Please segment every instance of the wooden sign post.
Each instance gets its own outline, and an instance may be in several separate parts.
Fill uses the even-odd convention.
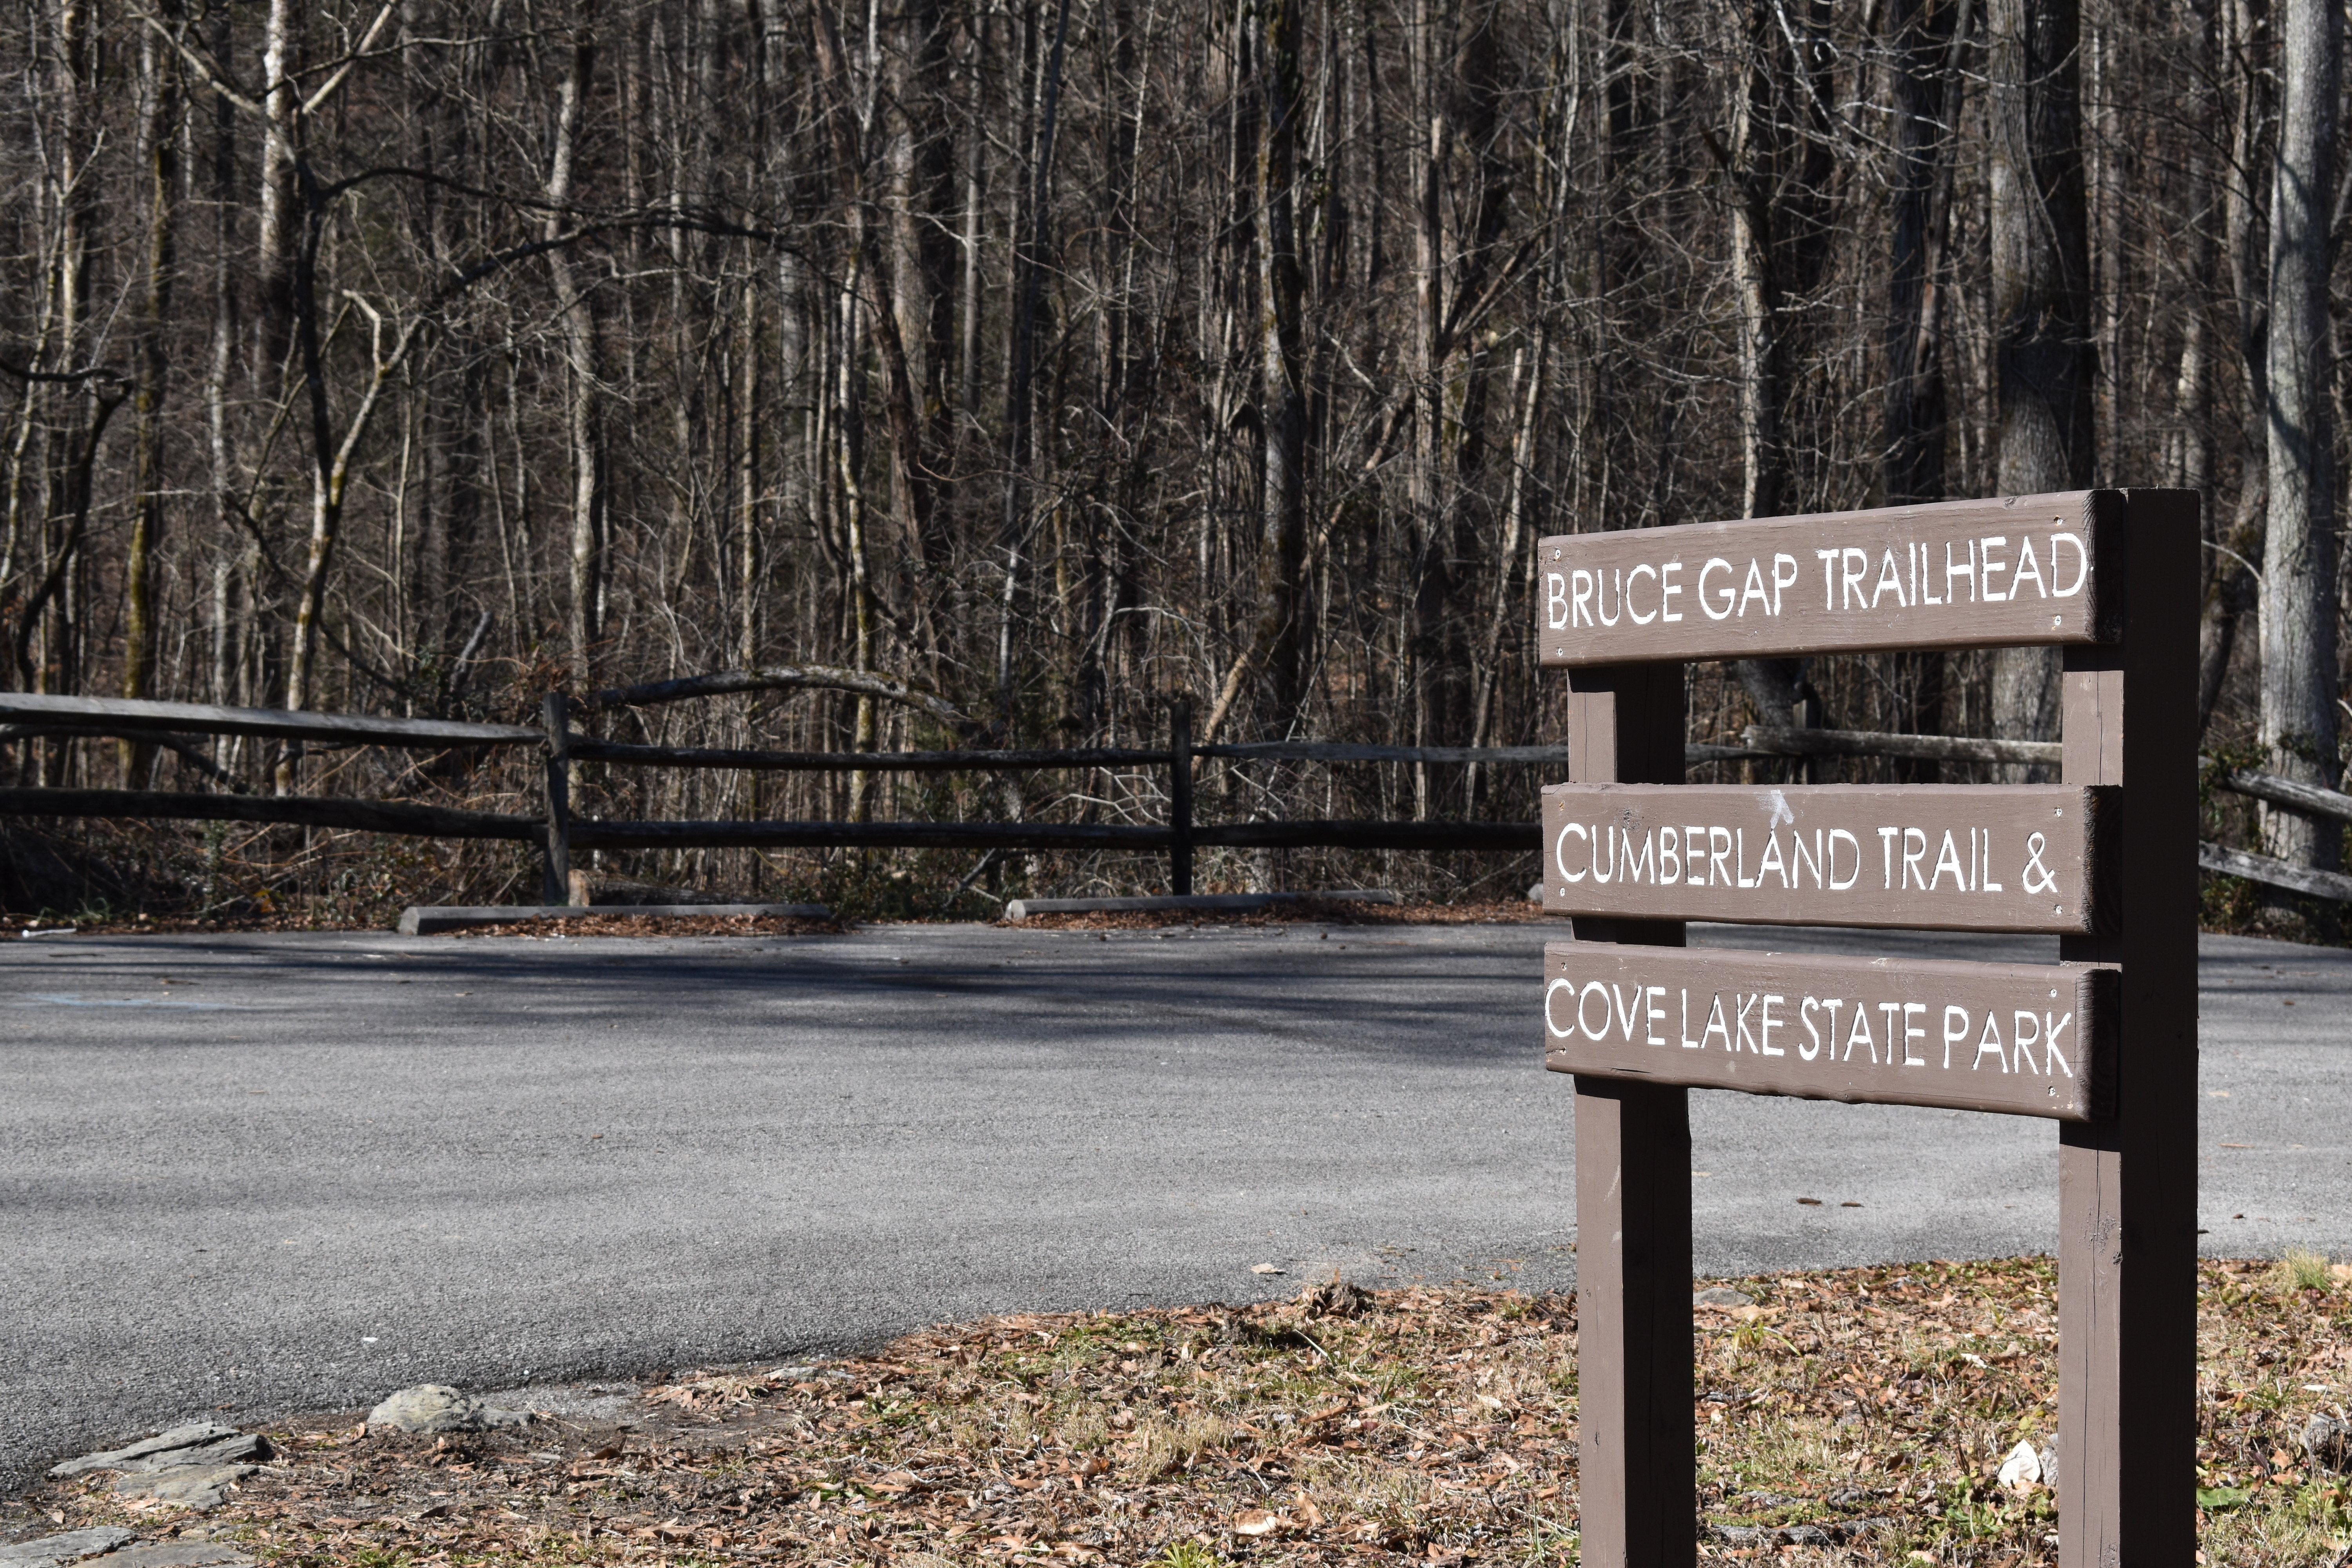
[[[1696,1560],[1688,1088],[1977,1110],[2055,1120],[2061,1149],[2059,1501],[2062,1568],[2190,1563],[2194,1552],[2195,742],[2193,710],[2199,500],[2192,491],[2095,491],[1553,538],[1539,544],[1538,628],[1544,662],[1569,669],[1570,782],[1545,791],[1544,903],[1573,920],[1573,941],[1546,947],[1546,1066],[1574,1076],[1579,1274],[1581,1561],[1592,1568],[1670,1568]],[[2031,644],[2063,647],[2063,783],[2003,786],[1691,786],[1683,784],[1685,659]],[[1850,959],[1685,949],[1688,921],[2058,932],[2062,962],[2051,965]]]

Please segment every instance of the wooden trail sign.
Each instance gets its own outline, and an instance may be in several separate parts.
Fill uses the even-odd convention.
[[[1538,635],[1543,664],[1563,666],[1877,649],[2097,643],[2114,637],[2114,595],[2104,591],[2099,567],[2122,511],[2122,491],[2083,491],[2056,495],[1560,536],[1538,542]]]
[[[1773,923],[2061,932],[2095,931],[2099,911],[2097,848],[2100,824],[2114,816],[2111,792],[2071,786],[1655,786],[1572,784],[1544,788],[1544,906],[1551,913]]]
[[[1546,1065],[1574,1075],[1579,1297],[1580,1559],[1590,1568],[1681,1568],[1696,1561],[1688,1087],[1977,1109],[2054,1119],[2059,1143],[2060,1568],[2187,1568],[2194,1555],[2196,781],[2193,721],[2179,700],[2195,678],[2199,499],[2189,491],[2097,491],[1545,540],[1536,613],[1544,661],[1568,667],[1570,784],[1546,792],[1545,905],[1573,917],[1575,940],[1546,950]],[[1945,788],[1684,787],[1684,659],[2032,643],[2063,647],[2063,785]],[[2059,931],[2058,965],[1938,963],[1685,949],[1688,920]]]
[[[1836,1100],[1926,1105],[2084,1121],[2104,1109],[2105,1048],[2113,1020],[2113,972],[2093,966],[1906,961],[1571,942],[1548,944],[1544,1013],[1548,1068],[1580,1075]]]

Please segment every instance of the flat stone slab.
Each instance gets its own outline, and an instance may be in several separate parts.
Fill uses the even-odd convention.
[[[1155,896],[1074,899],[1016,899],[1005,905],[1004,920],[1016,923],[1035,915],[1109,912],[1251,912],[1286,903],[1312,900],[1390,905],[1402,902],[1398,894],[1390,890],[1346,889],[1318,892],[1286,892],[1258,894]]]
[[[415,906],[404,910],[397,928],[400,933],[411,935],[438,934],[459,930],[548,919],[573,919],[601,915],[692,918],[697,917],[749,917],[830,920],[832,911],[823,904],[712,903],[705,904],[638,904],[472,907],[454,906]]]
[[[131,1547],[100,1560],[99,1568],[256,1568],[255,1560],[228,1544],[205,1542],[176,1541]]]
[[[234,1483],[257,1472],[260,1467],[248,1463],[183,1466],[149,1472],[125,1474],[111,1488],[116,1496],[126,1498],[151,1498],[159,1502],[202,1511],[224,1503]]]
[[[117,1527],[97,1527],[75,1531],[19,1543],[0,1544],[0,1568],[59,1568],[111,1552],[135,1538],[132,1531]]]
[[[261,1444],[260,1437],[248,1438],[236,1428],[208,1420],[182,1426],[118,1449],[95,1453],[60,1463],[47,1472],[50,1479],[61,1479],[99,1469],[154,1469],[166,1466],[201,1462],[191,1451],[241,1439]],[[225,1455],[221,1458],[243,1458],[247,1454]]]

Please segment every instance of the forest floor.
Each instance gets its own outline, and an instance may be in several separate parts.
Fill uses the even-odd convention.
[[[819,1365],[697,1371],[599,1387],[520,1431],[435,1437],[369,1430],[355,1412],[318,1414],[269,1428],[280,1455],[208,1516],[131,1511],[97,1477],[44,1486],[0,1509],[0,1535],[112,1523],[235,1542],[263,1563],[286,1565],[860,1563],[898,1568],[1096,1563],[1211,1568],[1222,1564],[1570,1563],[1577,1555],[1576,1319],[1572,1297],[1429,1286],[1370,1294],[1333,1281],[1268,1305],[1004,1317],[912,1333],[867,1355]],[[2045,1258],[1771,1275],[1718,1286],[1695,1327],[1702,1560],[1791,1563],[2043,1564],[2057,1561],[2053,1491],[1995,1478],[2021,1442],[2045,1447],[2054,1429],[2054,1267]],[[2340,1416],[2352,1366],[2352,1268],[2309,1258],[2200,1264],[2197,1500],[2204,1564],[2342,1564],[2352,1552],[2352,1489],[2342,1444],[2308,1454],[2301,1437],[2315,1416]]]

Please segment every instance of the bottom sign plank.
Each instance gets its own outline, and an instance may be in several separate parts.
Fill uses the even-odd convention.
[[[2050,965],[1885,959],[1568,942],[1546,945],[1545,1030],[1549,1069],[1589,1076],[1847,1101],[1910,1104],[2085,1121],[2106,1113],[2115,971],[2077,963]]]

